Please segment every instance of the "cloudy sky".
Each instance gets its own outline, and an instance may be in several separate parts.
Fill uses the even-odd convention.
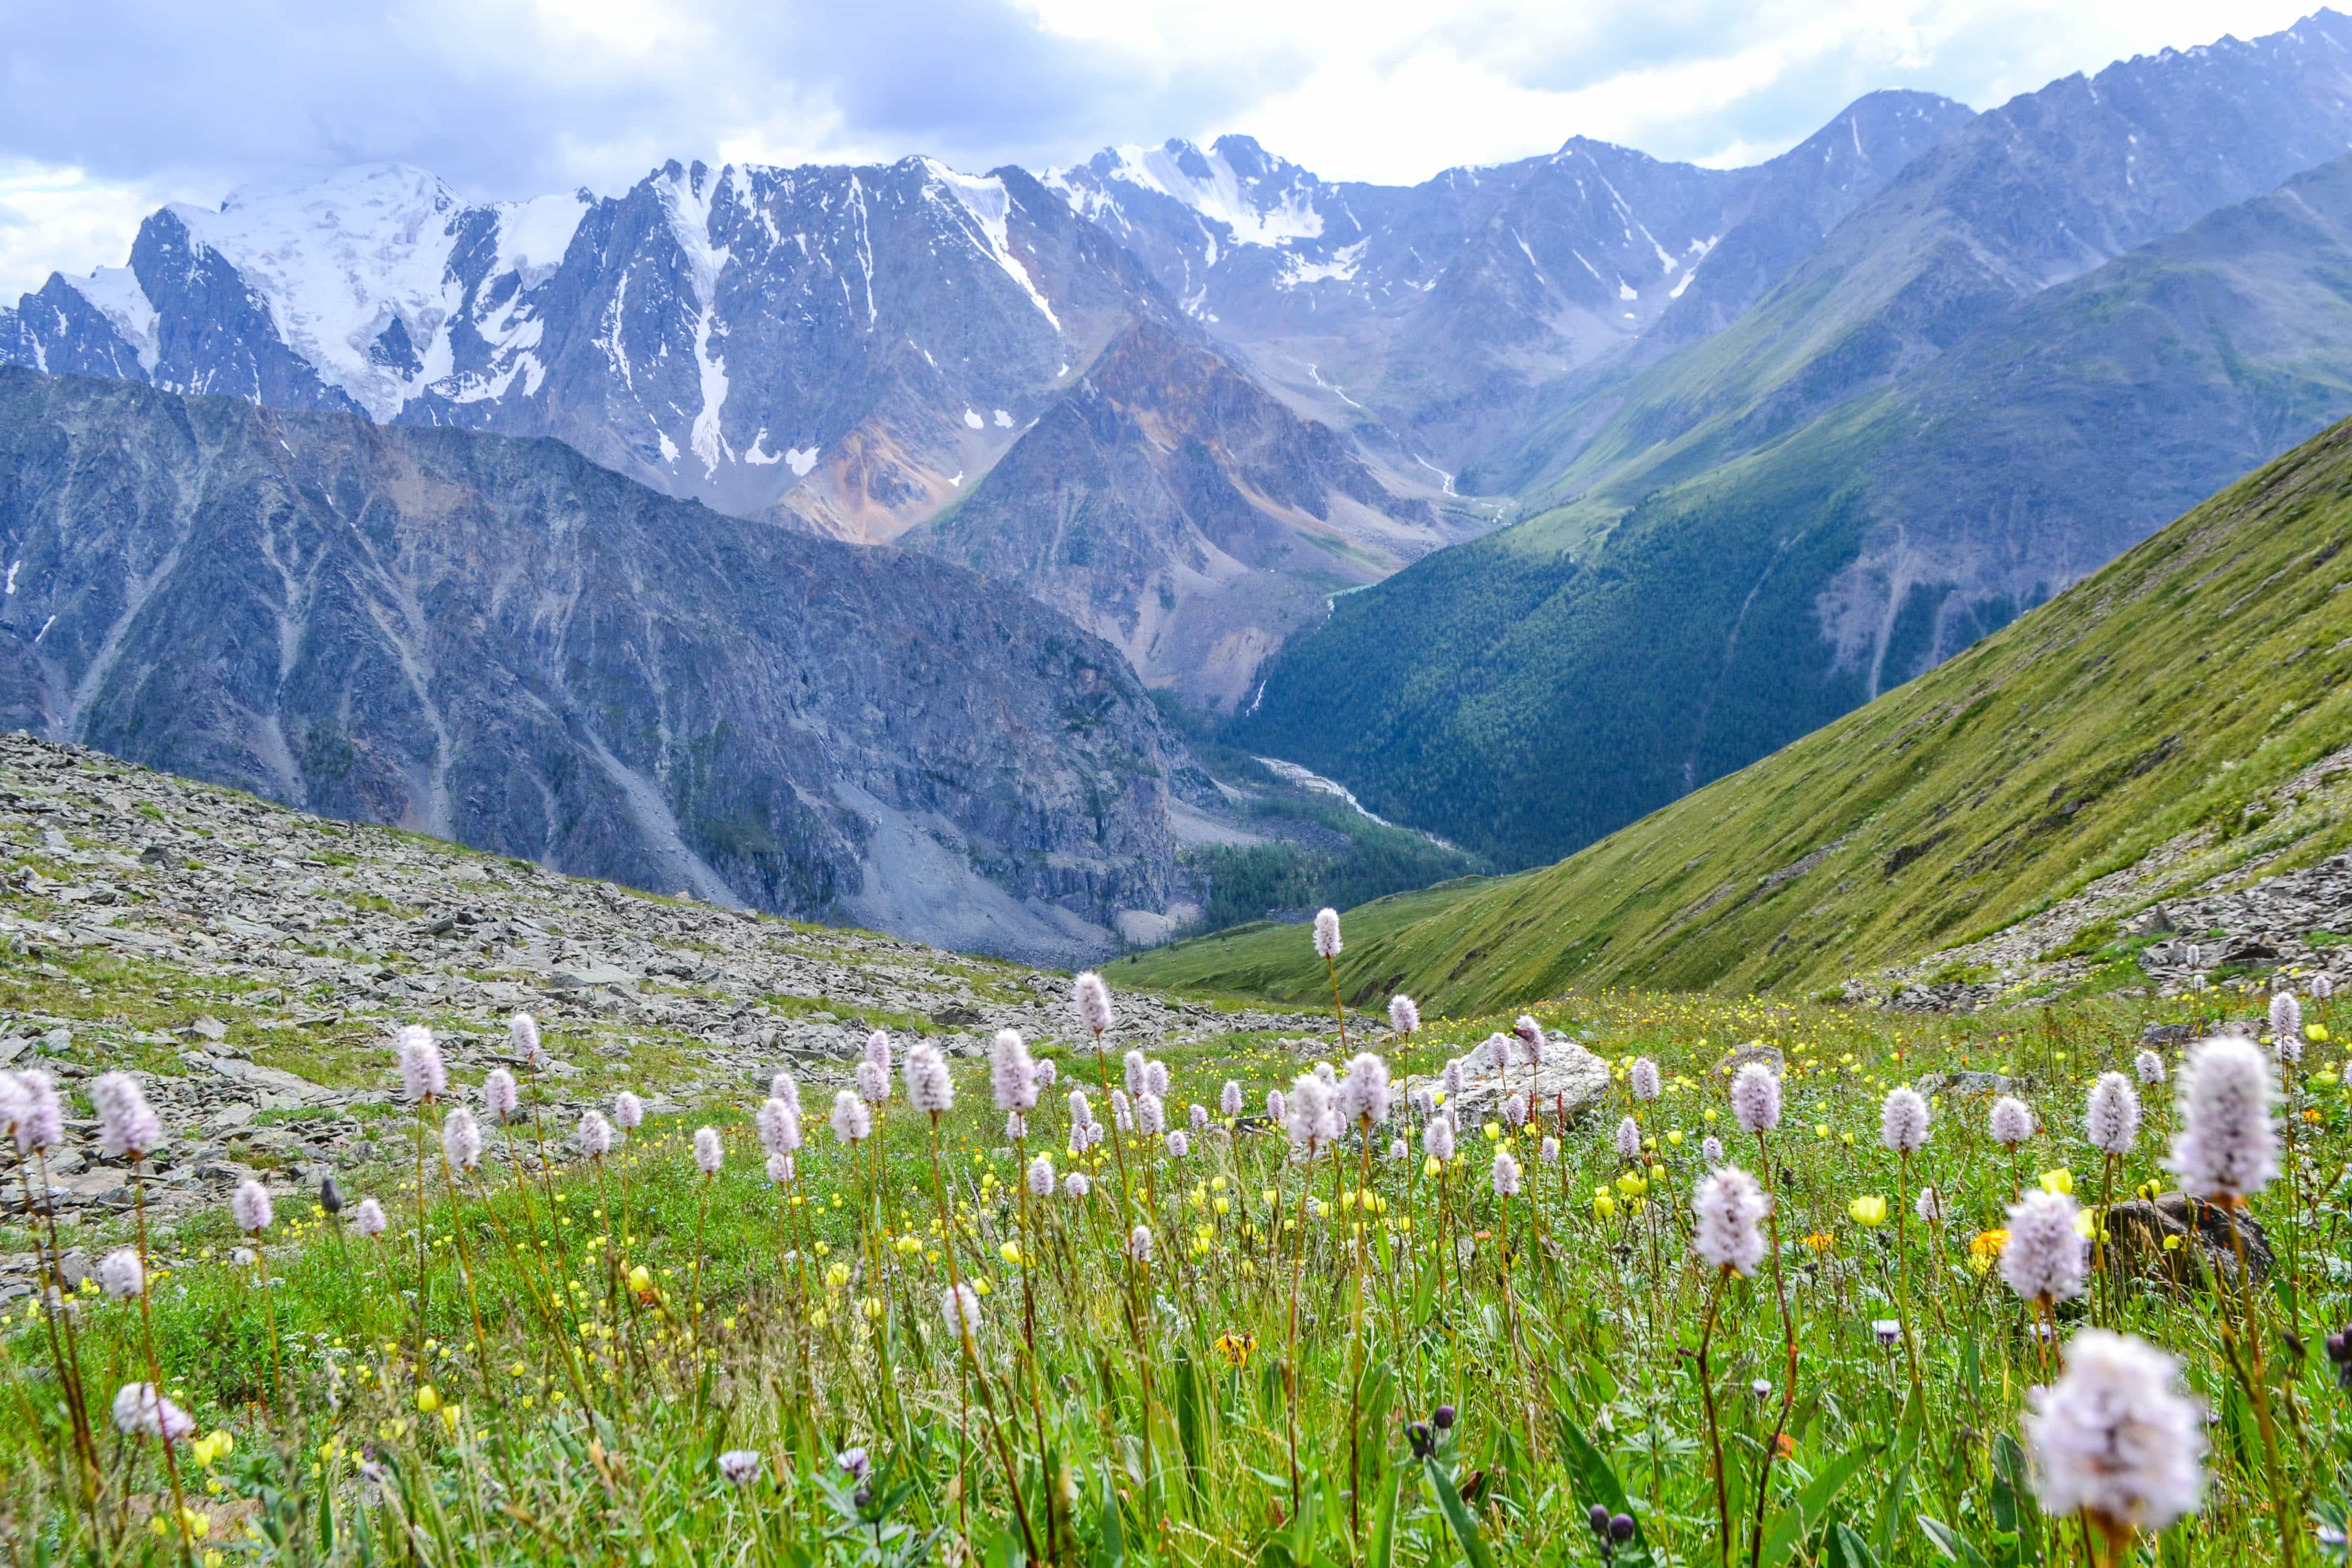
[[[0,28],[0,300],[38,285],[50,270],[121,263],[140,217],[168,199],[215,204],[239,183],[290,181],[348,163],[396,159],[434,170],[473,196],[507,199],[583,184],[612,192],[669,156],[780,162],[875,160],[923,151],[966,168],[1073,162],[1105,144],[1241,131],[1325,175],[1409,183],[1454,163],[1496,161],[1549,149],[1578,132],[1710,164],[1749,163],[1791,145],[1861,92],[1895,85],[1939,91],[1979,108],[2122,56],[2284,28],[2314,0],[1626,0],[1575,5],[1547,0],[79,0],[23,7]]]

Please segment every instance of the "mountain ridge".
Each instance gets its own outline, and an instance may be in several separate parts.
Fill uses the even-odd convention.
[[[551,440],[377,425],[352,415],[267,410],[236,399],[182,398],[132,384],[0,368],[0,721],[335,816],[400,824],[568,870],[1044,961],[1070,962],[1116,949],[1121,924],[1185,918],[1171,801],[1216,796],[1117,652],[1054,614],[945,562],[822,540],[660,496]]]
[[[2221,885],[2314,865],[2352,845],[2347,794],[2313,795],[2323,774],[2352,781],[2352,421],[2343,422],[2239,481],[2061,595],[1897,689],[1547,868],[1403,893],[1348,911],[1341,992],[1360,1005],[1403,988],[1432,1010],[1495,1010],[1576,987],[1810,989],[2002,931],[2121,870],[2193,854]],[[1299,928],[1256,926],[1181,943],[1113,966],[1129,983],[1307,998],[1330,984]]]

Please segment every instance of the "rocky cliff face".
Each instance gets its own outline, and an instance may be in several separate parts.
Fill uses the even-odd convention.
[[[840,544],[657,496],[553,443],[379,426],[351,416],[270,412],[236,400],[175,397],[129,384],[0,372],[0,721],[335,816],[411,826],[564,869],[813,918],[846,919],[948,945],[1061,961],[1107,950],[1123,910],[1162,915],[1171,897],[1171,794],[1207,789],[1116,651],[1055,614],[942,562]]]
[[[1293,629],[1320,617],[1329,594],[1369,583],[1473,529],[1459,514],[1394,498],[1330,427],[1299,418],[1209,347],[1164,327],[1139,323],[1122,334],[961,505],[908,538],[909,545],[957,560],[1034,595],[1117,645],[1150,683],[1169,685],[1192,703],[1231,710],[1244,699],[1260,664]]]
[[[824,532],[877,542],[928,515],[990,466],[1123,323],[1169,309],[1143,267],[1018,169],[976,178],[915,157],[881,167],[663,166],[617,198],[562,195],[522,204],[468,205],[430,174],[394,165],[360,166],[299,190],[239,192],[218,212],[174,204],[147,219],[127,267],[50,283],[0,316],[0,361],[53,372],[115,375],[176,391],[242,396],[271,406],[361,412],[378,421],[555,436],[638,481],[742,516],[781,507]]]
[[[1658,161],[1633,150],[1575,137],[1553,155],[1490,167],[1453,169],[1412,188],[1328,182],[1242,138],[1107,150],[1084,165],[1047,173],[1046,183],[1149,264],[1190,315],[1247,353],[1297,404],[1343,428],[1352,426],[1451,486],[1453,471],[1507,447],[1559,388],[1638,353],[1653,333],[1671,345],[1720,328],[1805,255],[1825,231],[1911,161],[1972,117],[1967,107],[1927,94],[1891,91],[1864,97],[1796,149],[1756,167],[1722,171]]]

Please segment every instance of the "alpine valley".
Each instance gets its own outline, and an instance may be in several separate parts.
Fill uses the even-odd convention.
[[[1073,167],[964,174],[924,156],[853,168],[667,163],[625,191],[477,203],[423,170],[378,163],[149,216],[123,267],[50,279],[0,320],[0,699],[7,723],[335,816],[401,825],[577,872],[1047,963],[1231,919],[1557,859],[1871,701],[2097,571],[2203,497],[2352,412],[2352,19],[2323,10],[2283,33],[2119,61],[1981,112],[1920,91],[1873,91],[1767,163],[1706,169],[1573,136],[1553,153],[1392,186],[1324,179],[1241,136],[1107,150]]]

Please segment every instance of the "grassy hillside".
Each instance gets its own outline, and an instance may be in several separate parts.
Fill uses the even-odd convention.
[[[2190,829],[2245,830],[2248,803],[2352,738],[2352,425],[2340,425],[2212,499],[2080,584],[1904,688],[1547,869],[1381,900],[1351,914],[1341,988],[1367,1002],[1402,986],[1436,1009],[1490,1008],[1579,984],[1808,990],[1865,966],[1916,954],[2001,927]],[[1120,979],[1310,998],[1325,982],[1300,929],[1258,927],[1148,954],[1118,965]],[[2282,851],[2273,869],[2307,862],[2352,842],[2352,822],[2327,822]]]
[[[1348,782],[1375,812],[1437,832],[1509,869],[1558,859],[1886,690],[2125,550],[2228,481],[2352,411],[2352,159],[2342,159],[2015,307],[1919,372],[1851,402],[1748,456],[1647,493],[1612,491],[1426,559],[1385,583],[1339,601],[1328,619],[1283,649],[1237,739]]]

